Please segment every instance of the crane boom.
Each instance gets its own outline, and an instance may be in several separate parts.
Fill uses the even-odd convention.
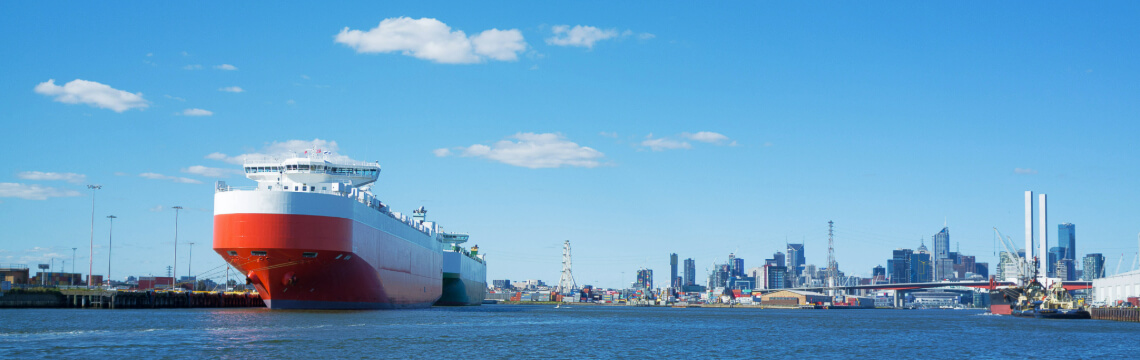
[[[1025,278],[1027,274],[1025,267],[1026,262],[1024,260],[1019,254],[1016,247],[1012,241],[1012,239],[1003,235],[995,226],[993,229],[1001,241],[1003,246],[1006,250],[1006,252],[1016,266],[1018,273],[1018,279]]]

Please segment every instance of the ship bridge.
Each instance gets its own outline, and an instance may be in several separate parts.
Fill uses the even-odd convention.
[[[354,161],[332,157],[327,153],[314,154],[310,153],[303,156],[295,156],[284,160],[272,159],[257,159],[248,161],[242,166],[247,177],[258,182],[260,187],[272,190],[273,185],[286,189],[300,185],[305,188],[314,188],[320,184],[335,184],[367,190],[367,186],[377,181],[381,169],[379,164]]]

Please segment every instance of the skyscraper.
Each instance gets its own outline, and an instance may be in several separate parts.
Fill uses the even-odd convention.
[[[908,283],[913,282],[911,267],[912,266],[911,261],[913,251],[909,249],[897,249],[893,251],[892,258],[888,263],[891,279],[891,283]]]
[[[646,290],[653,289],[653,271],[650,269],[638,269],[637,274],[636,282],[634,288]]]
[[[930,254],[925,252],[921,253],[916,252],[911,254],[910,257],[909,269],[911,282],[931,282],[933,278],[931,273],[932,269]]]
[[[1090,281],[1104,277],[1104,265],[1105,259],[1101,253],[1094,253],[1092,254],[1087,254],[1083,259],[1083,267],[1082,280]]]
[[[784,253],[780,252],[775,252],[773,256],[773,260],[775,260],[776,265],[779,266],[786,266],[785,255]]]
[[[684,264],[683,285],[687,286],[691,286],[695,285],[695,262],[693,258],[688,258],[684,260]]]
[[[933,274],[935,280],[946,279],[952,269],[953,260],[950,260],[948,266],[942,259],[949,259],[950,251],[949,249],[950,239],[948,227],[945,227],[933,236],[933,250],[934,254],[932,261],[934,264],[934,270]]]
[[[1076,260],[1075,225],[1071,223],[1058,224],[1058,247],[1062,248],[1063,259]]]
[[[806,264],[804,252],[804,245],[802,244],[787,244],[787,270],[789,278],[793,279],[793,286],[800,284],[795,279],[799,278],[802,274]]]
[[[730,276],[744,276],[744,259],[740,258],[736,258],[734,254],[730,254],[729,257],[730,272]]]
[[[873,268],[872,274],[874,282],[883,281],[886,279],[886,270],[882,265],[878,265]]]
[[[678,278],[678,257],[676,253],[670,253],[670,271],[669,286],[675,288],[680,288],[680,281]]]

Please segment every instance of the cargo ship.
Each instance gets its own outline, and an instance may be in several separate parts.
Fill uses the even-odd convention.
[[[232,187],[219,180],[215,190],[213,249],[230,264],[246,274],[249,283],[254,284],[269,309],[393,309],[429,307],[442,297],[443,289],[443,233],[439,225],[425,219],[427,213],[422,208],[412,216],[393,211],[370,192],[381,171],[379,164],[354,161],[317,150],[279,160],[270,158],[248,161],[243,166],[247,177],[258,182],[255,187]]]
[[[461,244],[468,241],[469,235],[463,234],[440,233],[440,237],[444,245],[443,252],[443,288],[442,295],[435,305],[442,306],[474,306],[481,305],[487,294],[485,256],[478,253],[478,245],[473,246],[470,250],[464,248]]]

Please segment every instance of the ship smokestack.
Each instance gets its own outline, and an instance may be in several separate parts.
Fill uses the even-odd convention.
[[[1023,267],[1026,271],[1025,277],[1028,277],[1033,265],[1033,218],[1032,209],[1033,195],[1033,191],[1025,191],[1025,254],[1024,261],[1025,263]],[[1018,254],[1011,254],[1015,256]]]

